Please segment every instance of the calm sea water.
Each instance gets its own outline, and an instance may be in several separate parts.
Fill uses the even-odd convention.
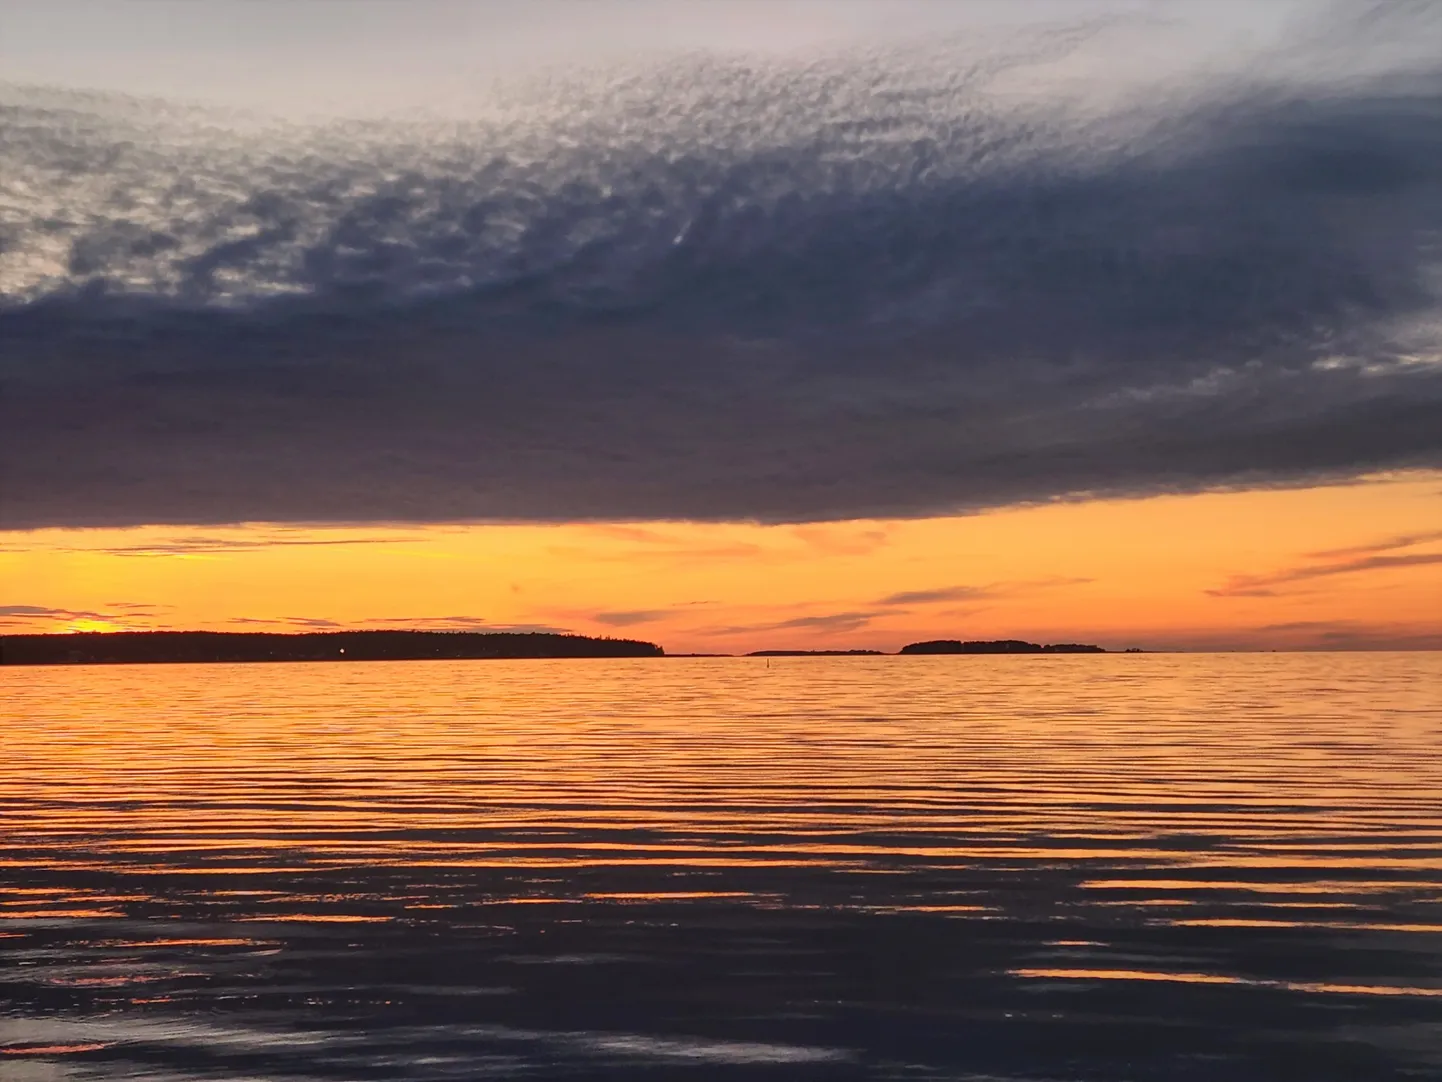
[[[1286,1080],[1442,1079],[1442,654],[1354,654],[659,660],[114,667],[0,670],[0,1078],[28,1080],[627,1078],[707,1079]]]

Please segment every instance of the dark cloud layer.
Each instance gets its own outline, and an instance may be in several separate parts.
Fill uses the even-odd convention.
[[[576,78],[487,121],[447,127],[375,123],[306,128],[223,122],[112,97],[0,89],[0,525],[673,518],[793,521],[935,513],[1051,498],[1277,484],[1442,462],[1437,237],[1442,226],[1442,68],[1385,65],[1389,40],[1439,34],[1436,10],[1414,4],[1372,24],[1315,31],[1316,70],[1252,68],[1126,88],[1079,103],[1052,74],[1079,50],[1106,50],[1108,31],[1042,36],[1008,53],[968,59],[961,47],[752,66],[704,62]]]

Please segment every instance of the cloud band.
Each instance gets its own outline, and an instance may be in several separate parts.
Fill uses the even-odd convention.
[[[1073,105],[1046,80],[1066,51],[1041,40],[1002,63],[979,64],[945,49],[750,65],[710,62],[580,79],[512,113],[461,127],[383,123],[248,127],[116,98],[14,88],[0,92],[7,216],[0,226],[0,433],[5,490],[0,527],[283,521],[581,520],[675,518],[793,521],[928,514],[1087,494],[1136,494],[1285,483],[1442,462],[1436,237],[1442,234],[1442,102],[1436,67],[1266,81],[1249,72],[1148,88],[1101,107]],[[1019,103],[1002,91],[1020,81],[1035,88]]]

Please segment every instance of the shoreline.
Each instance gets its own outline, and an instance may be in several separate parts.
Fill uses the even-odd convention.
[[[1110,653],[1099,646],[1075,643],[1046,645],[1013,639],[980,641],[934,640],[909,644],[894,652],[866,649],[768,649],[739,654],[667,654],[662,646],[646,641],[549,632],[506,632],[366,630],[360,631],[281,632],[152,631],[49,633],[0,635],[0,666],[103,664],[199,664],[453,660],[522,660],[570,658],[625,659],[679,656],[773,658],[967,655],[972,656]]]

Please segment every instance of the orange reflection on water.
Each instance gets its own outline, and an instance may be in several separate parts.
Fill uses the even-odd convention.
[[[829,1029],[848,1072],[862,1063],[864,1034],[891,1032],[901,1009],[923,1050],[973,1043],[957,1012],[981,1004],[1004,1043],[1063,1051],[1007,1076],[1064,1077],[1067,1041],[1115,1048],[1106,1077],[1151,1078],[1254,1021],[1271,1057],[1323,1046],[1338,1015],[1299,998],[1331,996],[1355,1032],[1398,1033],[1442,995],[1442,875],[1433,842],[1442,835],[1441,655],[778,659],[769,668],[746,659],[118,667],[6,670],[0,705],[0,926],[27,933],[3,982],[29,1016],[0,1018],[0,1046],[62,1048],[111,1041],[106,1066],[148,1078],[164,1055],[205,1075],[243,1061],[256,1077],[331,1076],[345,1061],[539,1063],[633,1016],[664,1032],[756,1034],[760,1022],[809,1041]],[[439,997],[467,997],[464,1023],[428,1025]],[[1156,1026],[1159,995],[1169,1000],[1187,1027]],[[974,1048],[917,1072],[949,1078]],[[1149,1045],[1156,1070],[1135,1068]]]
[[[1168,922],[1174,926],[1233,928],[1243,927],[1256,928],[1310,928],[1366,931],[1424,933],[1442,933],[1442,925],[1426,924],[1409,924],[1378,922],[1308,921],[1279,919],[1207,918],[1175,920]]]
[[[1262,980],[1229,975],[1205,973],[1111,969],[1049,968],[1023,968],[1008,971],[1011,976],[1038,979],[1144,981],[1191,984],[1240,985],[1312,993],[1354,995],[1442,997],[1442,988],[1417,987],[1390,985],[1362,985],[1320,982]]]
[[[24,1046],[0,1047],[0,1055],[21,1056],[48,1056],[78,1054],[106,1049],[110,1045],[103,1043],[85,1043],[83,1044],[71,1044]]]
[[[1419,654],[780,659],[767,668],[742,659],[90,667],[6,670],[0,791],[6,841],[1,866],[26,885],[0,889],[0,919],[109,917],[197,905],[253,920],[378,922],[428,907],[559,900],[753,899],[756,905],[790,905],[800,876],[869,877],[853,897],[884,911],[983,913],[994,908],[986,894],[1019,873],[1051,876],[1071,911],[1190,907],[1199,921],[1258,920],[1296,895],[1388,913],[1377,925],[1431,930],[1439,887],[1442,771],[1436,747],[1442,655]],[[332,876],[368,885],[325,891]],[[948,902],[965,885],[977,887],[964,906]]]
[[[232,918],[240,921],[263,922],[340,923],[380,923],[388,921],[392,918],[385,916],[369,916],[353,914],[323,913],[287,913],[285,914],[269,914],[261,916],[247,916]]]
[[[175,938],[146,940],[130,939],[105,939],[93,941],[96,947],[145,948],[165,948],[199,946],[274,946],[279,944],[275,941],[261,940],[245,938],[220,937],[216,938]]]
[[[748,898],[753,896],[748,892],[736,891],[682,891],[664,892],[593,892],[583,895],[588,899],[598,900],[646,902],[701,899],[736,898]]]
[[[163,982],[179,976],[199,976],[199,974],[183,974],[167,973],[162,975],[146,974],[131,974],[100,977],[76,977],[54,976],[46,978],[47,984],[63,987],[86,988],[117,987],[139,984]]]
[[[1419,885],[1416,881],[1398,880],[1318,880],[1300,883],[1286,882],[1227,880],[1179,880],[1178,879],[1117,879],[1086,881],[1079,885],[1085,889],[1102,890],[1135,890],[1158,891],[1209,890],[1242,891],[1269,894],[1331,894],[1346,891],[1366,891],[1370,893],[1403,890],[1416,890]],[[1274,906],[1294,903],[1269,902]],[[1307,902],[1298,904],[1313,905],[1321,903]]]

